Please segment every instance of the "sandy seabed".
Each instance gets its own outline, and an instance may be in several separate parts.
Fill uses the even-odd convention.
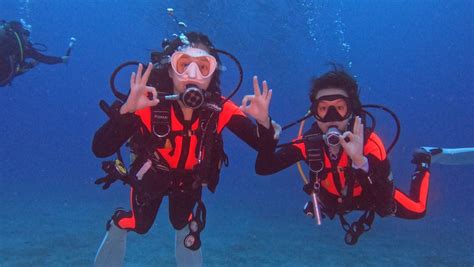
[[[474,234],[472,230],[472,219],[437,218],[428,216],[419,221],[408,221],[395,218],[376,219],[372,230],[362,236],[356,246],[345,245],[343,240],[344,234],[338,220],[324,220],[322,226],[316,226],[313,220],[304,216],[300,208],[274,206],[270,199],[259,200],[258,205],[251,199],[224,198],[224,192],[205,198],[208,211],[207,225],[201,237],[205,266],[474,266]],[[124,190],[112,191],[106,194],[96,190],[90,192],[55,190],[49,187],[36,190],[5,186],[0,197],[4,212],[0,218],[0,266],[91,266],[97,249],[105,233],[105,224],[116,206],[127,206],[127,194]],[[174,232],[168,220],[167,202],[165,200],[153,227],[146,235],[128,234],[125,266],[175,266],[174,251]]]

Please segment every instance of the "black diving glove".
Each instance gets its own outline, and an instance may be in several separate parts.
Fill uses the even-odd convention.
[[[130,184],[130,179],[128,175],[127,171],[124,165],[120,160],[117,159],[113,161],[106,161],[102,162],[102,168],[107,174],[106,176],[98,179],[95,182],[96,185],[105,184],[101,187],[105,190],[109,188],[111,184],[118,180],[122,180],[125,184]]]
[[[428,151],[422,148],[417,148],[413,153],[413,157],[411,161],[411,163],[413,163],[417,165],[417,169],[420,170],[429,169],[431,162],[431,153]]]
[[[107,175],[107,176],[97,179],[95,182],[96,185],[99,185],[103,183],[105,184],[102,187],[103,190],[105,190],[109,188],[111,184],[115,182],[117,179],[112,177],[111,175]]]

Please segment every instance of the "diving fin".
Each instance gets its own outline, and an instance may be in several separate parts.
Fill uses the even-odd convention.
[[[458,148],[451,148],[429,147],[420,147],[425,150],[431,154],[431,163],[435,163],[445,165],[463,165],[474,164],[474,147]]]
[[[99,248],[94,261],[94,267],[112,267],[122,266],[124,261],[126,249],[126,243],[127,231],[119,228],[115,224],[112,219],[109,223],[107,232]]]

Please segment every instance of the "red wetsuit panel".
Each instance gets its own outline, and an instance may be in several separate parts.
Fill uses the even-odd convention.
[[[408,196],[404,193],[397,189],[395,191],[394,198],[397,203],[397,216],[405,218],[409,218],[414,219],[422,217],[426,213],[428,193],[429,189],[430,175],[429,171],[425,171],[415,174],[415,178],[412,180],[410,191],[410,196]]]

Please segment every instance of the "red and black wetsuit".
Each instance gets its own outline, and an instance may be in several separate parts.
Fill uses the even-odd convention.
[[[363,152],[368,160],[368,172],[353,168],[351,161],[342,148],[337,160],[329,160],[328,146],[324,145],[324,168],[321,173],[321,189],[319,195],[323,212],[331,218],[339,211],[362,210],[374,209],[380,216],[393,215],[403,218],[412,219],[417,219],[425,216],[430,173],[428,169],[417,169],[412,180],[410,194],[405,194],[393,186],[389,161],[386,156],[384,145],[375,133],[371,133],[365,143]],[[268,175],[286,168],[301,160],[307,161],[306,148],[304,143],[288,145],[275,152],[275,145],[271,142],[265,142],[259,151],[256,163],[256,173],[263,175]],[[353,176],[352,189],[345,187]],[[343,194],[348,190],[353,191],[349,198]],[[266,134],[263,130],[261,134]],[[350,199],[348,203],[345,199]]]
[[[169,214],[171,223],[175,229],[182,229],[188,222],[194,206],[201,195],[202,187],[193,187],[194,178],[192,174],[193,168],[197,162],[196,153],[195,153],[199,138],[196,134],[200,125],[199,110],[195,110],[191,120],[185,122],[183,114],[179,106],[176,102],[171,105],[170,111],[171,117],[171,133],[180,133],[171,135],[171,140],[162,148],[155,150],[160,157],[165,160],[171,171],[171,176],[169,180],[164,180],[158,175],[145,175],[141,181],[143,191],[137,192],[132,187],[131,194],[131,212],[119,211],[114,214],[113,219],[116,225],[121,228],[134,231],[141,234],[145,233],[151,228],[161,203],[163,196],[168,195],[169,199]],[[143,139],[151,134],[151,108],[146,108],[133,114],[120,115],[118,119],[109,121],[96,132],[93,142],[93,153],[99,157],[108,157],[114,153],[133,135],[139,132]],[[226,127],[255,150],[260,142],[257,131],[261,131],[262,126],[255,126],[240,110],[234,103],[227,101],[222,108],[217,121],[217,130],[218,134]],[[273,128],[267,131],[273,133]],[[134,167],[132,163],[132,172]]]

